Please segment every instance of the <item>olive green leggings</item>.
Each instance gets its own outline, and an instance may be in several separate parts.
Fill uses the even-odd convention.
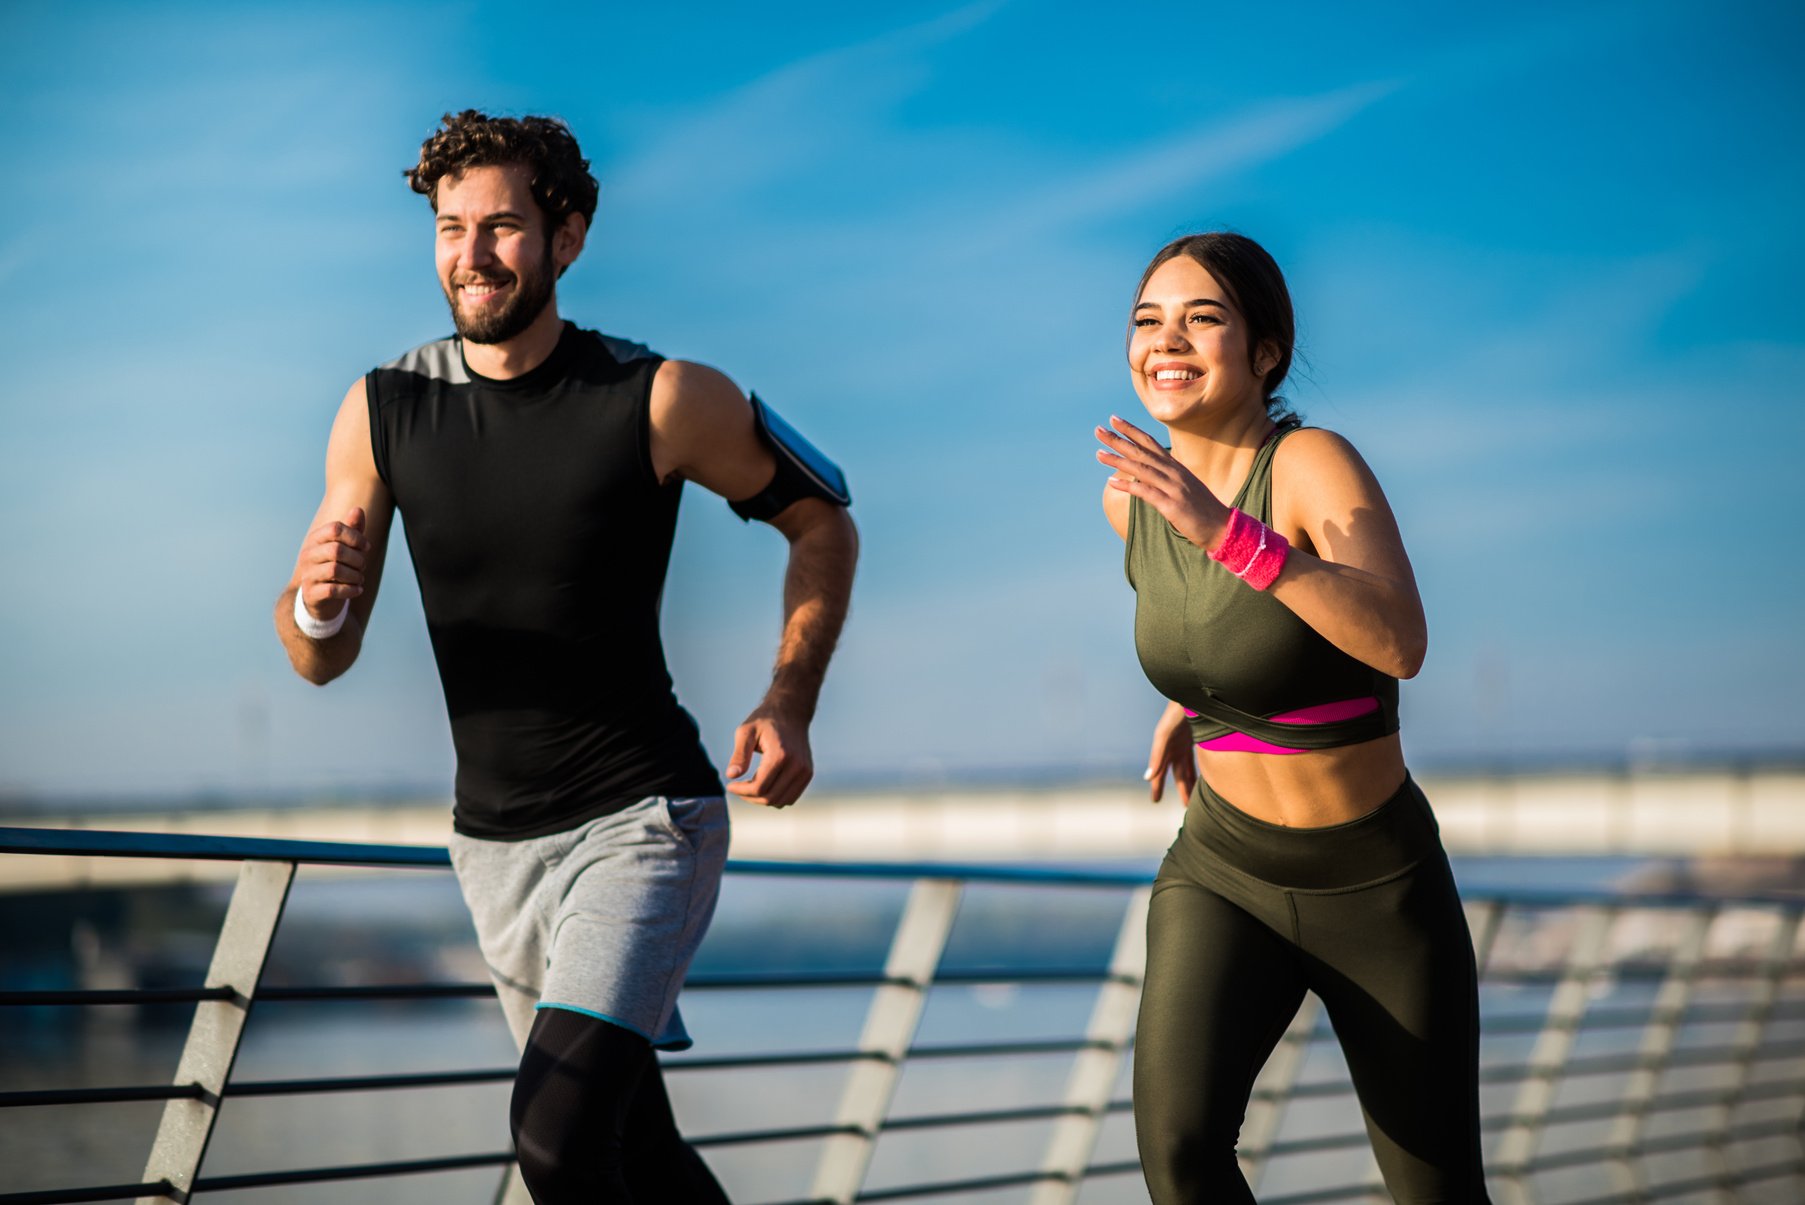
[[[1309,990],[1321,998],[1344,1052],[1386,1186],[1398,1203],[1472,1205],[1488,1201],[1481,1162],[1477,1091],[1478,1014],[1475,966],[1470,937],[1435,822],[1420,789],[1410,779],[1378,810],[1347,824],[1303,830],[1272,825],[1240,812],[1200,783],[1156,881],[1148,924],[1148,966],[1134,1056],[1134,1111],[1143,1170],[1155,1205],[1250,1203],[1255,1201],[1235,1162],[1236,1143],[1254,1080]]]

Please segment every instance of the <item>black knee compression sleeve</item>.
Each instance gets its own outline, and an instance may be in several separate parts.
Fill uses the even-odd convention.
[[[726,1199],[699,1157],[677,1133],[655,1058],[646,1039],[624,1028],[567,1009],[549,1008],[537,1012],[516,1081],[510,1113],[521,1175],[539,1205],[621,1205],[672,1202],[725,1205]]]
[[[565,1009],[539,1009],[516,1078],[511,1110],[511,1122],[521,1174],[538,1205],[631,1201],[623,1166],[622,1138],[628,1109],[652,1052],[646,1039],[618,1026]]]

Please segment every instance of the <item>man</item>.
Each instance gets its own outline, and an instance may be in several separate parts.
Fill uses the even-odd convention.
[[[735,733],[727,790],[756,805],[788,807],[813,777],[807,728],[846,609],[858,544],[839,471],[719,372],[575,327],[559,318],[555,282],[583,250],[598,190],[570,130],[553,118],[493,119],[473,110],[445,118],[406,175],[436,213],[436,266],[458,335],[418,348],[351,385],[328,439],[325,494],[276,612],[277,629],[297,673],[323,685],[355,661],[377,592],[395,510],[403,515],[458,753],[452,858],[511,1027],[524,1050],[510,1112],[521,1173],[537,1202],[705,1202],[726,1200],[702,1161],[676,1132],[653,1050],[689,1045],[674,999],[714,906],[728,838],[725,798],[691,720],[674,698],[660,640],[658,610],[682,482],[690,479],[776,527],[790,544],[780,645],[770,690]]]

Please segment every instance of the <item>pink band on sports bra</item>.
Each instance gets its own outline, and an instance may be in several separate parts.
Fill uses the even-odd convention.
[[[1379,709],[1379,699],[1371,696],[1316,705],[1274,715],[1269,719],[1275,723],[1307,725],[1333,723],[1369,714]],[[1276,745],[1238,732],[1231,732],[1196,744],[1198,748],[1210,751],[1248,752],[1281,755],[1298,754],[1307,750]],[[1194,718],[1198,714],[1186,708],[1186,715]]]

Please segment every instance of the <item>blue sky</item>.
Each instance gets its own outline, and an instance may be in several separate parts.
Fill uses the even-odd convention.
[[[1135,666],[1119,544],[1101,520],[1090,427],[1112,411],[1139,415],[1120,354],[1128,294],[1148,254],[1178,232],[1226,225],[1261,238],[1287,268],[1301,320],[1301,363],[1287,393],[1310,420],[1348,434],[1376,468],[1399,515],[1430,613],[1430,660],[1403,692],[1406,747],[1417,762],[1800,747],[1805,643],[1795,523],[1805,501],[1805,307],[1797,283],[1805,266],[1805,92],[1795,69],[1805,21],[1796,5],[1644,3],[1128,11],[1022,3],[788,7],[499,4],[10,4],[0,11],[0,60],[12,99],[10,220],[0,238],[0,348],[8,365],[0,446],[0,790],[42,795],[446,787],[451,753],[417,597],[403,558],[392,563],[362,664],[323,692],[290,675],[267,618],[318,496],[325,433],[343,389],[366,368],[449,329],[432,276],[428,211],[398,174],[445,109],[557,113],[572,123],[603,184],[597,230],[560,292],[567,316],[721,368],[768,398],[850,469],[866,551],[852,618],[815,733],[824,780],[1137,768],[1158,702]],[[780,539],[690,494],[665,606],[673,672],[717,759],[763,684],[779,619]]]

